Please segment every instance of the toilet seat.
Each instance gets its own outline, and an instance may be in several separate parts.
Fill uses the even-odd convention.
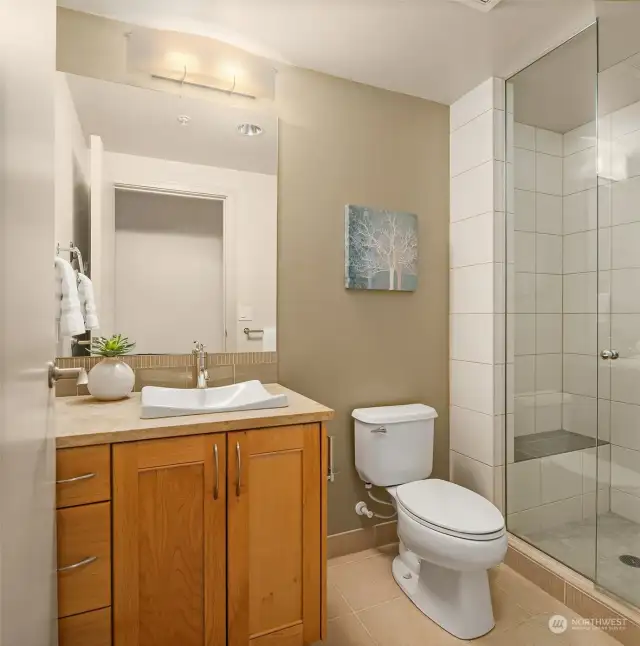
[[[395,491],[398,507],[415,521],[432,530],[444,534],[473,541],[487,541],[501,538],[505,533],[505,525],[503,515],[492,503],[475,492],[450,482],[436,479],[429,479],[412,482],[398,486]]]

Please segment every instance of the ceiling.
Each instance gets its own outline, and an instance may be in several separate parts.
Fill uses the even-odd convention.
[[[514,108],[515,121],[560,133],[564,133],[595,119],[597,86],[597,38],[595,25],[529,66],[510,80],[513,84]]]
[[[598,8],[600,27],[599,32],[592,26],[528,67],[511,79],[514,86],[514,112],[516,121],[562,133],[569,131],[595,119],[596,109],[600,116],[605,116],[640,100],[640,5],[633,7],[627,2],[600,2]]]
[[[508,77],[592,22],[595,16],[593,0],[503,0],[490,13],[483,13],[454,0],[269,0],[102,0],[60,0],[61,6],[149,27],[194,33],[219,39],[265,57],[383,88],[449,104],[490,76]]]
[[[86,137],[92,134],[100,135],[107,151],[269,174],[277,174],[277,118],[260,112],[258,117],[255,111],[192,98],[74,75],[65,74],[83,131]],[[255,137],[240,136],[236,127],[244,122],[257,123],[264,129],[263,135]],[[187,126],[182,126],[177,119],[183,114],[191,118]]]

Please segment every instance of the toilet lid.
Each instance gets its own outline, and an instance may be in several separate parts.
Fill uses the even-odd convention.
[[[474,536],[496,534],[504,529],[504,519],[500,511],[489,501],[475,492],[450,482],[436,479],[430,479],[403,484],[396,489],[397,500],[413,516],[424,521],[434,528],[441,528],[451,533]]]

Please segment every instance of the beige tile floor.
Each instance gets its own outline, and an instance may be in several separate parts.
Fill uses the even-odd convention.
[[[332,559],[328,563],[328,638],[323,644],[330,646],[453,646],[464,643],[443,630],[417,610],[396,584],[391,573],[391,562],[397,551],[396,545]],[[487,635],[471,642],[480,646],[621,646],[613,638],[595,629],[585,630],[569,628],[563,635],[555,635],[548,630],[548,617],[559,613],[570,620],[579,617],[565,606],[506,566],[502,565],[491,572],[491,587],[497,626]]]

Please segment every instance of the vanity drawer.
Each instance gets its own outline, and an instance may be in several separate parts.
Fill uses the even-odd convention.
[[[110,445],[93,446],[56,450],[56,492],[58,509],[78,505],[110,500],[111,496],[110,473]]]
[[[112,642],[111,633],[111,607],[60,619],[58,623],[58,646],[111,646]]]
[[[63,617],[111,606],[111,503],[106,502],[58,510],[57,517],[58,612],[58,616]]]

